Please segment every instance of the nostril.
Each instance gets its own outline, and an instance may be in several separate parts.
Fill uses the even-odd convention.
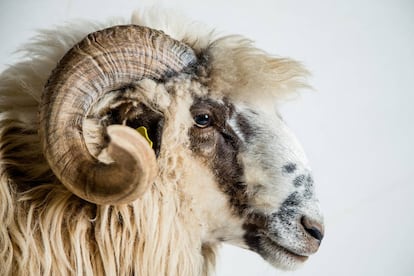
[[[306,232],[314,238],[318,240],[319,242],[322,241],[324,234],[324,228],[322,224],[317,222],[310,219],[305,216],[304,215],[301,219],[301,223],[304,228]]]

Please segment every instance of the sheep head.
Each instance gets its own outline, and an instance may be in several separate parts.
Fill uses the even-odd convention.
[[[218,39],[203,48],[173,39],[159,31],[135,25],[113,27],[90,34],[63,57],[46,84],[40,112],[40,135],[46,159],[57,178],[71,191],[82,199],[98,204],[124,204],[136,200],[149,189],[168,163],[166,151],[183,151],[186,158],[177,170],[179,181],[186,182],[185,188],[196,205],[204,206],[200,212],[210,221],[205,223],[204,243],[225,241],[253,250],[277,267],[294,268],[316,252],[323,237],[323,221],[314,192],[312,176],[302,149],[275,109],[274,101],[280,94],[301,84],[297,79],[305,72],[300,65],[290,60],[273,58],[252,47],[249,41],[235,37]],[[152,148],[144,138],[133,129],[145,126],[153,144]],[[174,143],[171,133],[180,133]]]

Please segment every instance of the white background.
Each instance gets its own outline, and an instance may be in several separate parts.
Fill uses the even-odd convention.
[[[414,2],[410,0],[342,0],[284,0],[226,1],[222,0],[186,1],[68,0],[63,1],[43,0],[30,1],[16,0],[0,0],[0,71],[18,59],[12,52],[35,33],[35,29],[46,28],[77,18],[103,20],[113,16],[129,16],[134,9],[156,3],[163,7],[171,7],[189,17],[228,33],[242,34],[256,41],[258,46],[273,54],[295,58],[303,62],[313,74],[311,82],[316,92],[306,92],[296,101],[288,103],[281,109],[284,117],[303,143],[313,168],[326,221],[326,237],[318,254],[312,257],[302,269],[294,272],[283,272],[273,269],[254,253],[228,246],[222,249],[217,271],[217,276],[278,275],[414,275],[414,112]]]

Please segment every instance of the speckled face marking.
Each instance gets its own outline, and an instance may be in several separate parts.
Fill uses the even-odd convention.
[[[293,163],[289,163],[283,166],[283,172],[290,174],[291,173],[295,172],[297,168],[296,166],[297,165]]]
[[[293,268],[307,259],[308,256],[317,250],[323,231],[322,221],[313,190],[313,180],[304,155],[302,149],[276,112],[256,111],[243,105],[239,106],[222,101],[205,100],[197,99],[190,110],[195,122],[189,132],[192,151],[208,165],[214,174],[215,180],[220,190],[227,196],[233,215],[242,219],[243,236],[230,238],[230,240],[241,240],[238,244],[242,244],[259,254],[275,266],[287,268]]]
[[[293,183],[296,188],[297,187],[302,186],[304,183],[306,176],[302,174],[298,176],[293,180]]]

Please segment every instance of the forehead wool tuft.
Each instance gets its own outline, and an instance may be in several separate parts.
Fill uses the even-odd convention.
[[[224,36],[202,24],[188,19],[184,16],[175,14],[168,11],[156,9],[151,9],[141,13],[136,12],[132,17],[132,23],[142,25],[161,30],[175,39],[185,42],[194,49],[197,54],[204,59],[207,67],[207,84],[213,96],[230,98],[238,101],[251,102],[259,101],[266,102],[272,102],[284,99],[300,89],[309,87],[306,80],[310,73],[298,62],[291,59],[273,56],[255,47],[253,41],[238,35]]]
[[[254,102],[260,99],[264,102],[280,100],[299,89],[308,87],[306,80],[308,72],[300,63],[291,59],[274,57],[255,47],[252,41],[241,36],[227,36],[214,41],[208,48],[207,53],[211,60],[210,67],[210,79],[209,86],[212,91],[219,93],[227,97],[248,102]]]

